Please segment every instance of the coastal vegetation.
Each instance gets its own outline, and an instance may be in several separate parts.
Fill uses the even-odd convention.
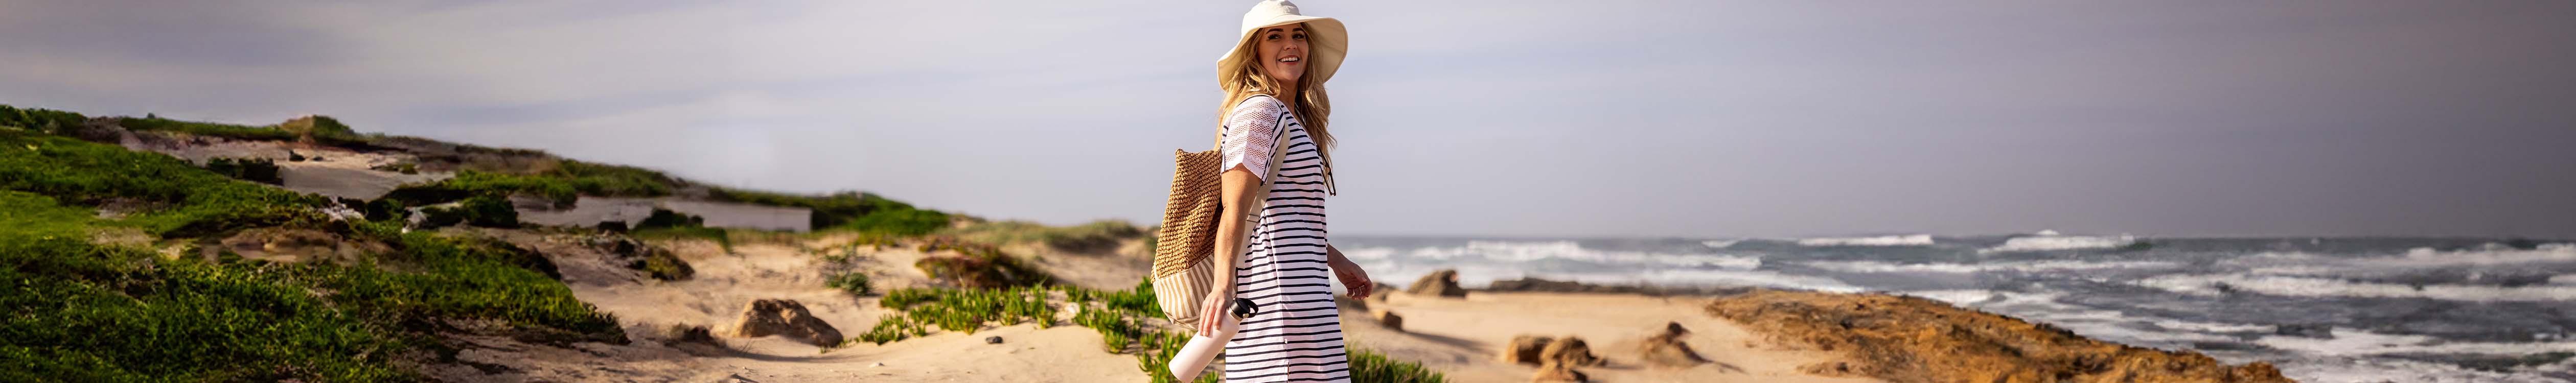
[[[495,241],[445,236],[425,231],[401,232],[399,223],[384,221],[333,221],[314,211],[328,200],[232,179],[173,158],[15,128],[0,128],[0,223],[0,274],[17,285],[0,290],[0,309],[13,313],[0,321],[0,365],[21,366],[0,373],[6,381],[236,381],[240,380],[403,381],[420,377],[394,363],[401,358],[433,358],[442,349],[430,334],[459,321],[487,321],[527,331],[559,333],[582,339],[623,340],[616,320],[573,298],[541,256]],[[384,244],[388,251],[355,263],[285,263],[243,259],[207,242],[227,234],[260,227],[286,227],[325,231],[351,240]],[[115,218],[101,218],[100,206],[134,210]],[[124,232],[136,233],[140,240],[100,241]]]
[[[1037,243],[1057,250],[1087,252],[1109,249],[1144,232],[1129,224],[1105,221],[1063,228],[1016,222],[952,227],[959,217],[862,192],[804,195],[703,186],[647,169],[553,158],[541,152],[447,144],[418,138],[359,133],[334,119],[315,115],[263,126],[171,120],[156,116],[95,119],[77,113],[0,105],[0,277],[13,283],[1,292],[0,354],[0,381],[274,381],[361,382],[430,380],[419,365],[458,362],[457,334],[501,334],[543,342],[628,343],[618,319],[575,297],[547,255],[489,234],[565,230],[612,237],[711,240],[730,251],[735,242],[855,234],[844,256],[894,246],[944,253],[913,264],[951,287],[883,290],[880,305],[899,311],[846,343],[886,343],[942,331],[970,333],[996,325],[1031,324],[1043,328],[1070,322],[1100,332],[1106,352],[1134,354],[1146,374],[1170,382],[1160,370],[1187,335],[1146,324],[1159,312],[1148,284],[1125,290],[1096,291],[1065,285],[1032,262],[1006,254],[995,243]],[[211,158],[201,166],[172,156],[120,147],[109,134],[144,132],[380,149],[438,147],[475,156],[431,167],[417,162],[375,167],[382,172],[452,171],[454,177],[400,187],[377,199],[329,198],[282,189],[277,163],[261,158]],[[511,198],[537,198],[565,208],[585,197],[682,197],[812,209],[813,234],[706,227],[700,217],[659,210],[632,228],[523,228]],[[1354,349],[1354,372],[1364,381],[1437,382],[1438,373]],[[301,233],[358,255],[308,258],[277,257],[278,248],[234,242],[280,232]],[[621,252],[632,268],[663,281],[690,279],[690,267],[668,251],[642,246]],[[864,270],[836,270],[824,285],[864,297],[880,293]]]

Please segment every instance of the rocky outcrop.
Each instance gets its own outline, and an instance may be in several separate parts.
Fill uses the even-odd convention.
[[[1414,295],[1462,298],[1466,296],[1467,290],[1457,284],[1457,274],[1455,270],[1444,270],[1435,271],[1420,278],[1410,287],[1406,291]]]
[[[802,304],[792,300],[780,299],[762,299],[747,304],[742,313],[742,318],[725,332],[728,337],[758,337],[774,335],[781,335],[819,346],[833,346],[843,341],[842,334],[829,324],[813,316]]]
[[[1531,382],[1538,383],[1579,383],[1588,382],[1588,376],[1568,365],[1552,364],[1543,365],[1533,377]]]
[[[1601,364],[1605,361],[1591,353],[1587,343],[1579,337],[1567,336],[1556,340],[1546,345],[1540,353],[1543,366],[1547,364],[1560,364],[1570,366],[1596,366]]]
[[[1516,336],[1507,343],[1498,355],[1501,362],[1509,363],[1535,365],[1541,364],[1541,355],[1547,345],[1553,341],[1552,337],[1529,335],[1524,334]]]
[[[1403,318],[1399,315],[1391,311],[1379,311],[1373,315],[1376,320],[1378,320],[1380,324],[1388,329],[1398,331],[1403,331]]]
[[[2057,327],[1956,307],[1928,299],[1880,294],[1846,294],[1759,290],[1718,298],[1706,308],[1712,315],[1732,320],[1781,344],[1839,354],[1841,360],[1802,366],[1807,373],[1831,376],[1866,376],[1898,383],[1968,382],[2166,383],[2171,382],[2262,383],[2292,382],[2271,365],[2260,362],[2231,366],[2199,353],[2156,350],[2088,339]]]
[[[1710,362],[1689,347],[1683,340],[1690,332],[1675,321],[1667,324],[1662,332],[1649,336],[1640,342],[1639,350],[1641,359],[1647,365],[1665,368],[1686,368]]]

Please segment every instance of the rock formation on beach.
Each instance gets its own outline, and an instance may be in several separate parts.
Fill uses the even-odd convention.
[[[747,304],[742,313],[742,318],[727,330],[727,335],[735,337],[757,337],[773,335],[781,335],[805,341],[818,346],[830,346],[838,344],[844,339],[839,331],[831,325],[813,316],[804,305],[792,300],[776,299],[762,299]]]
[[[2197,352],[2157,350],[2089,339],[2050,325],[2037,324],[2006,316],[1960,308],[1929,299],[1881,294],[1848,294],[1757,290],[1746,293],[1721,297],[1706,306],[1709,314],[1732,320],[1779,343],[1841,354],[1843,360],[1802,366],[1809,373],[1832,376],[1866,376],[1898,383],[2005,382],[2160,383],[2164,382],[2261,383],[2291,382],[2267,362],[2230,366]]]
[[[1420,278],[1411,286],[1406,289],[1408,293],[1425,296],[1431,296],[1457,298],[1464,298],[1468,291],[1458,285],[1456,271],[1444,269],[1427,274]]]
[[[1640,342],[1639,350],[1641,359],[1647,365],[1666,368],[1684,368],[1707,363],[1710,361],[1691,349],[1683,340],[1690,332],[1677,322],[1667,324],[1662,332],[1650,336]]]

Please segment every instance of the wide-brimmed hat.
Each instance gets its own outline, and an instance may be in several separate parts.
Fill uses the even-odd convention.
[[[1313,70],[1307,75],[1306,84],[1320,84],[1332,77],[1346,54],[1348,45],[1347,31],[1341,22],[1333,18],[1302,15],[1295,4],[1285,0],[1265,0],[1256,4],[1244,15],[1241,27],[1242,34],[1235,40],[1239,43],[1218,60],[1220,82],[1233,78],[1241,65],[1240,60],[1252,60],[1237,53],[1243,50],[1242,44],[1255,43],[1249,39],[1256,33],[1270,27],[1300,23],[1306,23],[1310,39],[1308,50],[1301,59]]]

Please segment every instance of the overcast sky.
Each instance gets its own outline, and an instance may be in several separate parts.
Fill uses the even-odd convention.
[[[2151,235],[2509,235],[2576,237],[2576,6],[2574,1],[2033,2],[1383,1],[1301,1],[1308,14],[1341,18],[1353,33],[1351,55],[1331,85],[1341,194],[1330,201],[1336,233],[1378,235],[1753,237],[1891,233],[2004,233],[2040,230]],[[1158,218],[1173,150],[1207,148],[1218,104],[1212,64],[1234,40],[1247,1],[189,2],[0,0],[0,103],[88,112],[264,124],[307,113],[332,115],[362,130],[549,151],[573,158],[650,167],[713,183],[797,192],[866,190],[942,211],[1063,224],[1110,217],[1148,223]]]

